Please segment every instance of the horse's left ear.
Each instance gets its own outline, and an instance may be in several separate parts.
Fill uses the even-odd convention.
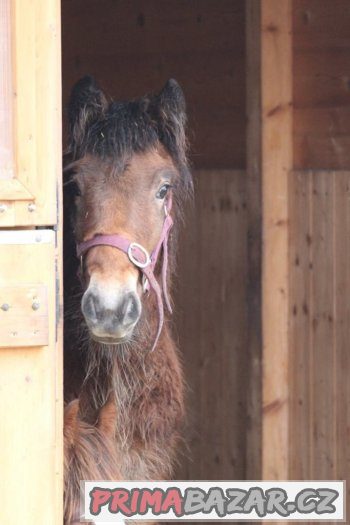
[[[169,79],[161,91],[158,96],[159,105],[162,110],[167,117],[176,116],[180,118],[186,119],[186,104],[184,95],[183,91],[181,87],[175,79]]]
[[[173,155],[175,155],[181,163],[186,164],[186,151],[187,147],[186,138],[186,104],[184,94],[181,87],[175,79],[169,79],[156,98],[156,102],[159,125],[160,139]]]

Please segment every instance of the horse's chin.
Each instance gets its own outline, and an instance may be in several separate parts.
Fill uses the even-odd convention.
[[[118,346],[129,342],[130,340],[130,336],[125,336],[120,338],[106,337],[101,337],[97,336],[92,333],[90,333],[91,338],[96,342],[107,346]]]

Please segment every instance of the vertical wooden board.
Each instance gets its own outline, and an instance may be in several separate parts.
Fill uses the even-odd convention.
[[[263,207],[263,298],[262,302],[263,314],[263,460],[262,473],[263,479],[288,479],[289,367],[288,336],[289,311],[288,262],[288,178],[292,163],[292,55],[291,32],[291,0],[265,0],[261,4],[261,27],[262,49],[261,53],[262,91],[262,185]]]
[[[333,479],[335,475],[335,454],[336,380],[335,376],[337,355],[335,347],[334,268],[334,174],[327,172],[316,172],[313,177],[312,212],[312,235],[311,239],[312,247],[313,268],[312,287],[313,292],[312,325],[312,361],[313,375],[311,379],[313,402],[313,421],[312,430],[314,439],[310,472],[311,479]]]
[[[350,269],[349,265],[350,255],[350,242],[348,233],[350,228],[350,172],[339,172],[334,175],[334,213],[335,221],[334,266],[335,278],[334,283],[335,305],[335,325],[334,329],[336,358],[335,365],[335,373],[336,403],[334,407],[336,419],[336,467],[335,478],[347,481],[347,510],[350,506],[350,424],[350,383],[349,379],[350,367],[349,345],[350,337]]]
[[[11,44],[10,31],[11,33],[11,0],[3,0],[0,4],[0,95],[0,179],[6,179],[13,176],[14,166],[13,137],[12,108],[13,104],[12,88],[13,90]]]
[[[312,325],[310,318],[313,306],[312,287],[313,264],[311,247],[312,231],[312,199],[313,179],[312,172],[294,172],[290,179],[290,252],[289,256],[290,280],[290,307],[289,311],[290,323],[290,351],[291,361],[289,381],[291,390],[290,395],[291,406],[289,419],[290,437],[290,479],[310,480],[311,455],[313,447],[313,434],[312,430],[313,412],[312,383],[313,384],[312,342],[310,329]]]
[[[26,243],[18,245],[15,239],[11,244],[2,243],[3,236],[0,232],[0,286],[20,285],[35,282],[46,285],[48,290],[49,334],[49,347],[36,348],[0,349],[0,410],[2,419],[0,432],[1,454],[0,460],[1,476],[0,488],[2,496],[1,521],[9,525],[17,525],[22,522],[31,525],[57,525],[62,523],[62,465],[57,460],[62,460],[62,422],[59,417],[62,400],[62,384],[61,380],[62,360],[62,348],[56,344],[56,299],[55,264],[56,255],[55,234],[52,230],[45,233],[49,240],[38,243],[32,240],[38,232],[13,232],[13,239],[26,238]]]
[[[262,430],[261,426],[262,410],[262,318],[261,268],[262,258],[262,215],[261,160],[261,50],[260,39],[256,36],[260,33],[261,17],[261,0],[246,0],[246,80],[247,92],[246,96],[247,118],[246,148],[247,194],[247,310],[249,327],[247,345],[248,358],[247,411],[247,479],[261,479],[261,450]]]
[[[181,350],[184,357],[184,368],[189,389],[189,420],[187,440],[189,444],[188,460],[185,456],[177,475],[182,479],[245,479],[247,358],[246,347],[247,332],[245,283],[246,275],[246,224],[245,173],[228,171],[201,171],[195,173],[196,187],[195,209],[186,218],[186,228],[179,247],[179,288],[176,299],[178,314],[177,323]]]

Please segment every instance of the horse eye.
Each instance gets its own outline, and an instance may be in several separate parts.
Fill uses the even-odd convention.
[[[156,195],[157,198],[160,199],[164,199],[170,187],[171,187],[170,184],[164,184],[159,190]]]
[[[73,182],[72,185],[72,193],[74,197],[80,197],[81,195],[81,191],[77,183],[75,182]]]

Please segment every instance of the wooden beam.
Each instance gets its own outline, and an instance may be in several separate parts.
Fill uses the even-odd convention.
[[[288,183],[292,162],[292,40],[291,31],[292,19],[291,0],[264,0],[261,4],[261,68],[262,110],[262,185],[263,207],[263,236],[262,279],[263,295],[262,300],[263,314],[263,372],[262,473],[263,479],[288,479],[289,469],[289,375],[288,334],[289,296],[288,273]]]

